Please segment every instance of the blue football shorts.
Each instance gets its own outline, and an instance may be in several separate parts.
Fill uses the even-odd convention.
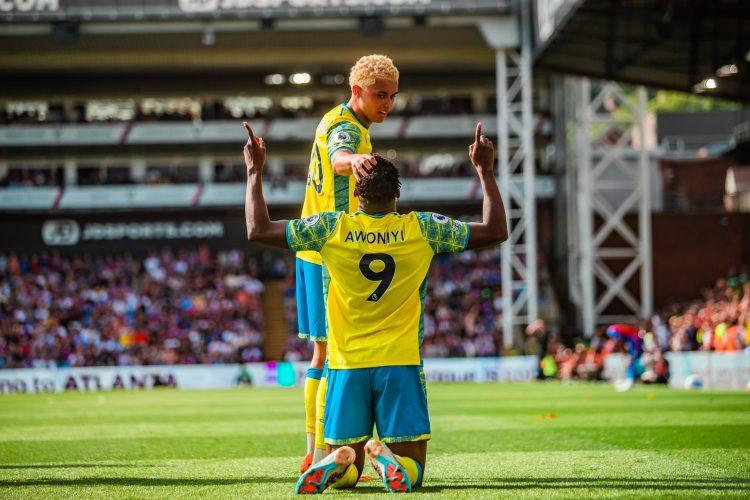
[[[296,258],[296,299],[298,323],[298,337],[317,341],[326,341],[326,324],[322,277],[322,266]]]
[[[327,369],[326,407],[324,414],[324,432],[325,442],[332,445],[350,444],[368,440],[372,435],[374,425],[381,441],[387,443],[430,440],[430,425],[427,404],[424,374],[421,366],[388,366],[360,369]]]

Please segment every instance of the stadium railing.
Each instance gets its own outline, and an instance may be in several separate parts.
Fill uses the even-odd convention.
[[[245,138],[243,129],[239,126],[240,120],[221,120],[201,122],[155,122],[141,123],[137,122],[81,124],[35,125],[12,125],[0,127],[0,147],[111,145],[242,143]],[[374,126],[371,134],[375,140],[420,139],[471,138],[477,121],[483,121],[485,133],[490,136],[496,134],[496,117],[492,115],[472,115],[456,116],[441,116],[394,117],[383,124]],[[306,118],[249,120],[262,136],[271,141],[309,141],[318,123],[317,119]]]
[[[102,209],[115,208],[190,207],[239,206],[244,204],[246,185],[239,183],[104,186],[59,188],[53,187],[0,189],[0,210]],[[439,202],[457,203],[480,199],[481,192],[475,178],[430,178],[426,179],[411,179],[402,186],[400,201],[404,203]],[[297,205],[303,198],[305,181],[290,181],[277,186],[269,185],[264,188],[267,203],[272,206]],[[554,179],[550,177],[537,177],[536,182],[537,198],[551,198],[555,191]]]

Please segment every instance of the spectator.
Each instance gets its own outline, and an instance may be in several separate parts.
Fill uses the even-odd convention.
[[[542,319],[537,319],[527,326],[525,332],[529,340],[525,350],[528,354],[532,354],[537,356],[541,363],[544,358],[549,354],[549,346],[551,338],[551,333],[546,326],[546,322]],[[542,368],[538,373],[538,378],[541,379],[545,378]]]

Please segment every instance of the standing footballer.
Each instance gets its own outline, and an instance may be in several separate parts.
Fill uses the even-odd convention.
[[[391,111],[398,88],[399,73],[389,57],[381,55],[369,55],[359,59],[351,70],[350,77],[351,97],[348,102],[337,106],[324,115],[317,128],[311,155],[304,202],[301,217],[306,218],[322,212],[335,211],[354,212],[358,206],[354,193],[353,177],[357,179],[367,174],[376,163],[372,150],[369,133],[369,125],[383,121]],[[325,402],[326,325],[323,292],[324,271],[320,253],[307,250],[296,253],[296,294],[299,336],[314,341],[313,356],[304,387],[305,409],[305,425],[307,437],[307,453],[300,466],[301,473],[323,456],[325,448],[322,436],[322,413]]]

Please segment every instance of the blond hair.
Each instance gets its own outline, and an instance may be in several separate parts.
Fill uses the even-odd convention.
[[[391,59],[383,55],[374,54],[372,55],[364,56],[359,59],[352,68],[350,73],[349,80],[350,87],[357,86],[364,88],[375,83],[376,78],[384,78],[398,81],[399,73]]]

